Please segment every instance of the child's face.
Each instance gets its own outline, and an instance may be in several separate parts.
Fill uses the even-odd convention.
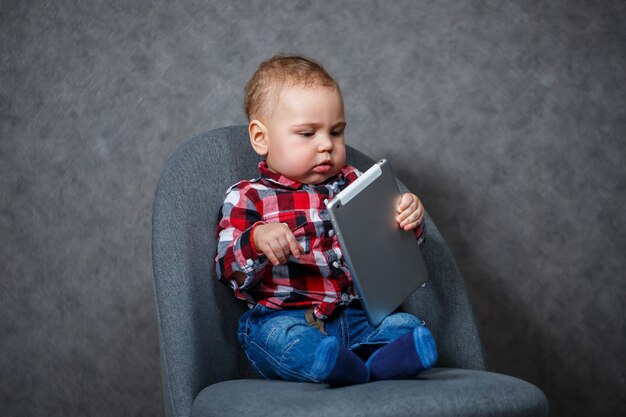
[[[345,164],[346,154],[344,140],[345,119],[342,99],[337,89],[326,87],[301,87],[295,86],[282,89],[269,119],[265,124],[266,132],[266,161],[270,170],[277,172],[291,179],[307,184],[319,184],[337,174]]]

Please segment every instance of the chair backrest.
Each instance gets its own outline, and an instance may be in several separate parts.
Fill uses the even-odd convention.
[[[238,344],[236,332],[238,318],[247,307],[232,296],[231,290],[218,283],[213,265],[216,249],[216,222],[226,188],[238,181],[258,176],[256,169],[259,159],[249,145],[246,126],[237,126],[210,131],[182,145],[168,160],[160,178],[154,200],[152,219],[152,257],[154,284],[159,329],[165,403],[167,416],[189,416],[194,398],[199,391],[210,384],[231,379],[257,378]],[[427,286],[418,290],[402,307],[427,321],[439,344],[439,366],[484,370],[484,361],[473,317],[460,274],[444,241],[434,224],[430,220],[424,253],[432,279]],[[348,162],[362,170],[371,166],[372,160],[348,146]]]

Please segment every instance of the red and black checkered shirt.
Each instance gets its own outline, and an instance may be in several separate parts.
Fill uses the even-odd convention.
[[[259,178],[239,182],[228,189],[221,211],[217,229],[218,241],[216,268],[219,279],[233,287],[236,297],[248,301],[250,305],[258,303],[271,308],[313,308],[317,317],[329,316],[339,304],[347,304],[357,297],[352,285],[352,279],[333,229],[325,201],[330,200],[361,174],[357,169],[348,165],[344,166],[338,175],[319,185],[304,184],[270,171],[262,160],[259,164]],[[298,258],[290,256],[287,263],[274,266],[265,255],[256,253],[250,242],[250,233],[254,225],[274,222],[286,223],[304,250]],[[246,276],[244,284],[240,286],[230,278],[234,272],[241,272]],[[415,230],[419,239],[423,231],[423,223]]]

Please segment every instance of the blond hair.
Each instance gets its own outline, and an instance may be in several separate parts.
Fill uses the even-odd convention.
[[[316,61],[305,57],[294,55],[277,55],[261,63],[245,87],[244,109],[249,120],[262,116],[268,117],[273,107],[269,104],[272,98],[277,99],[283,86],[324,87],[335,88],[341,96],[339,86],[329,73]]]

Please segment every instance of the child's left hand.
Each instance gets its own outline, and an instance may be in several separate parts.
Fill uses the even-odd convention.
[[[399,214],[396,219],[399,226],[406,231],[416,228],[422,221],[424,214],[424,208],[421,202],[417,196],[411,193],[403,193],[400,199],[397,210]]]

